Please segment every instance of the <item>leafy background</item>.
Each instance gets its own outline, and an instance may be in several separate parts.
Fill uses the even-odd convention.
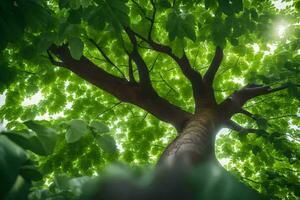
[[[41,192],[32,194],[30,198],[43,199],[44,195],[49,195],[49,191],[43,191],[51,184],[53,189],[50,193],[60,193],[71,198],[75,193],[67,188],[57,189],[61,181],[71,181],[67,177],[91,176],[101,172],[111,162],[120,161],[132,166],[154,165],[166,144],[176,136],[176,131],[169,125],[159,121],[149,114],[134,106],[118,101],[113,97],[89,84],[65,69],[55,67],[49,62],[47,50],[52,43],[59,44],[68,42],[72,57],[79,59],[83,54],[112,74],[127,77],[127,55],[123,48],[123,44],[130,49],[129,40],[122,36],[122,27],[127,24],[143,35],[147,35],[150,24],[148,18],[152,16],[152,8],[149,1],[95,0],[51,0],[47,1],[27,0],[5,0],[0,2],[0,30],[1,34],[0,47],[0,91],[5,100],[0,109],[0,118],[6,129],[1,135],[1,150],[6,153],[1,161],[1,182],[10,183],[0,191],[5,192],[9,187]],[[247,83],[253,83],[273,85],[289,84],[289,90],[254,99],[245,106],[250,112],[256,114],[256,121],[241,115],[234,116],[235,121],[246,126],[261,129],[261,133],[243,135],[225,130],[217,139],[216,151],[225,168],[234,174],[246,184],[276,199],[299,199],[300,184],[299,175],[299,104],[300,92],[296,85],[300,78],[299,67],[300,51],[299,1],[285,1],[288,7],[278,10],[272,1],[226,0],[207,0],[179,1],[157,0],[156,5],[157,12],[152,36],[154,40],[170,45],[175,55],[182,55],[184,49],[196,69],[203,73],[207,68],[212,58],[215,45],[224,47],[226,57],[217,75],[214,86],[218,101],[222,100],[231,93]],[[188,111],[193,112],[193,101],[190,85],[170,58],[149,50],[142,42],[140,51],[151,70],[151,78],[155,88],[161,96]],[[105,53],[117,64],[118,69],[106,62],[90,39],[100,45]],[[278,34],[278,27],[286,27],[284,34]],[[12,168],[7,166],[11,158],[16,158]],[[74,182],[84,181],[76,177]],[[11,172],[6,178],[7,171]]]

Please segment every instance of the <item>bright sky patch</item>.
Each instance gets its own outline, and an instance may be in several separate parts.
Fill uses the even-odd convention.
[[[279,10],[282,10],[287,8],[288,6],[292,5],[293,2],[284,2],[281,0],[274,0],[273,2],[273,6]]]

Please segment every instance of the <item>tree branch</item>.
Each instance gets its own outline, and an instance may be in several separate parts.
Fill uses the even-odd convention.
[[[100,113],[98,116],[99,117],[100,117],[104,114],[110,111],[111,111],[116,107],[122,103],[122,101],[120,101],[114,104],[114,105]]]
[[[85,80],[116,97],[118,99],[123,102],[127,102],[135,105],[141,108],[150,113],[159,119],[165,122],[169,123],[173,125],[180,131],[183,127],[186,121],[190,119],[192,115],[189,113],[172,104],[158,95],[155,91],[146,91],[141,88],[139,84],[128,82],[126,79],[114,76],[100,68],[84,56],[83,56],[78,60],[73,59],[68,49],[67,45],[58,46],[52,45],[48,50],[62,60],[63,66],[76,74]]]
[[[151,4],[153,8],[153,12],[152,17],[150,21],[151,22],[149,31],[148,36],[148,40],[151,40],[152,36],[152,33],[155,20],[156,11],[156,7],[154,1],[155,0],[150,0]]]
[[[284,85],[278,87],[272,88],[269,86],[264,86],[252,84],[250,84],[235,92],[231,95],[219,105],[219,111],[223,113],[225,118],[230,119],[231,116],[239,112],[242,108],[245,103],[250,100],[256,97],[269,94],[286,89],[290,86],[288,84],[284,84]]]
[[[151,48],[152,49],[158,52],[163,53],[169,56],[176,62],[187,79],[191,82],[193,91],[193,95],[195,100],[195,109],[197,113],[201,109],[199,108],[207,107],[209,103],[207,102],[213,102],[214,105],[215,101],[212,95],[212,90],[208,91],[204,84],[202,80],[202,77],[200,73],[194,69],[192,67],[185,53],[183,55],[181,58],[175,55],[170,47],[162,44],[157,43],[151,39],[147,39],[135,32],[128,28],[131,32],[139,38],[147,43]]]
[[[152,87],[149,72],[146,64],[141,56],[138,51],[137,42],[135,35],[129,28],[125,28],[125,32],[126,32],[133,46],[133,49],[131,53],[130,52],[130,56],[133,60],[136,63],[140,79],[140,82],[142,86],[148,88],[148,89],[152,89]]]
[[[117,70],[122,76],[123,78],[127,77],[125,75],[116,64],[115,65],[112,61],[105,53],[102,49],[93,39],[89,38],[89,40],[98,50],[107,62],[111,65],[117,69]]]
[[[213,82],[215,75],[217,72],[223,59],[223,51],[218,45],[216,48],[214,57],[208,69],[203,78],[203,79],[207,84],[211,86]]]
[[[168,87],[176,94],[180,94],[165,80],[161,74],[162,73],[159,73],[160,77],[162,80],[167,86]]]
[[[280,119],[288,117],[292,118],[296,117],[294,118],[298,118],[300,117],[296,114],[289,114],[285,115],[279,116],[268,118],[268,120],[273,120]]]
[[[147,17],[146,13],[143,8],[142,8],[140,4],[138,4],[135,0],[131,0],[139,9],[147,20],[151,21],[151,18]]]
[[[241,126],[235,122],[231,120],[230,120],[226,123],[224,124],[230,129],[236,131],[236,132],[245,134],[248,133],[259,133],[260,130],[258,129],[245,128]]]
[[[135,83],[136,83],[133,72],[132,59],[130,55],[129,56],[128,63],[128,67],[129,81]]]
[[[253,114],[246,110],[242,108],[239,112],[240,113],[245,115],[255,120],[257,120],[257,119],[254,114]]]

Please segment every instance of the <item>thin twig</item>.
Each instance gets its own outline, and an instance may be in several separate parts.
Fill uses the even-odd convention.
[[[151,37],[152,33],[155,20],[156,11],[156,7],[154,1],[155,0],[150,0],[151,4],[153,8],[153,12],[151,22],[149,31],[148,36],[148,40],[151,40]]]
[[[164,149],[165,147],[160,145],[152,144],[152,146],[154,146]]]
[[[177,94],[180,94],[169,84],[168,83],[163,77],[161,74],[160,72],[160,75],[159,73],[160,77],[167,86],[173,91]]]
[[[261,184],[262,182],[255,181],[246,177],[241,176],[241,178],[247,180],[256,184]]]
[[[120,101],[114,104],[114,105],[109,108],[105,110],[101,113],[100,112],[99,117],[106,113],[107,112],[111,111],[113,109],[117,106],[121,104],[123,102]]]
[[[13,68],[15,71],[28,74],[33,75],[38,75],[35,73],[24,70],[17,69]]]
[[[150,112],[146,112],[141,121],[139,122],[141,123],[145,120],[149,113]]]
[[[173,0],[173,4],[172,7],[175,8],[176,2],[176,0]]]
[[[123,73],[117,65],[113,63],[111,59],[108,57],[102,49],[93,39],[89,38],[89,41],[98,49],[101,54],[109,64],[116,68],[119,73],[124,77],[122,78],[126,78],[125,74]]]
[[[237,65],[239,61],[240,57],[238,57],[234,65],[235,66],[231,66],[227,67],[222,71],[216,75],[215,79],[222,75],[223,74],[230,69],[237,66]]]
[[[283,118],[288,117],[298,117],[300,120],[300,116],[299,116],[295,114],[287,114],[289,115],[285,115],[274,117],[268,118],[268,120],[274,120]]]
[[[195,66],[196,62],[200,49],[199,47],[196,54],[196,55],[194,59],[192,67],[193,66]]]
[[[161,54],[158,54],[155,59],[150,68],[149,72],[151,72],[153,70],[157,60],[160,55]]]
[[[143,8],[142,8],[140,4],[138,4],[135,0],[131,0],[140,10],[144,16],[147,20],[151,21],[151,18],[147,17],[146,13]]]

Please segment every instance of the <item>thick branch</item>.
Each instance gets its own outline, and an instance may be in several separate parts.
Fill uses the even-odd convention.
[[[215,101],[211,91],[208,91],[207,87],[203,83],[201,74],[197,71],[193,69],[185,53],[183,55],[181,58],[175,55],[170,47],[156,42],[151,39],[147,39],[135,32],[128,28],[133,33],[139,38],[148,43],[151,48],[152,49],[158,52],[160,52],[168,55],[169,56],[176,62],[187,79],[191,82],[193,90],[193,96],[194,94],[196,112],[198,112],[201,108],[205,107],[210,106],[211,102],[215,105]]]
[[[129,54],[128,65],[128,67],[129,81],[135,83],[136,83],[134,76],[132,63],[132,59]]]
[[[225,124],[228,128],[240,133],[258,133],[259,131],[258,129],[246,128],[245,128],[241,126],[235,122],[231,120],[230,120]]]
[[[211,86],[213,82],[215,76],[219,68],[223,58],[223,50],[218,46],[216,49],[214,57],[206,73],[203,78],[206,83]]]
[[[219,105],[220,112],[222,112],[225,118],[229,119],[231,116],[241,111],[242,108],[245,103],[250,100],[258,96],[260,96],[273,93],[279,91],[283,90],[289,87],[290,86],[286,84],[275,88],[271,88],[270,86],[263,86],[252,84],[253,85],[248,85],[239,90],[235,92],[225,100]]]
[[[157,95],[154,91],[146,91],[141,88],[139,84],[128,82],[126,79],[117,77],[112,75],[100,68],[85,57],[83,55],[80,60],[76,60],[72,58],[68,49],[67,45],[59,46],[52,45],[49,50],[61,60],[64,68],[68,69],[92,84],[116,97],[118,99],[123,102],[127,102],[138,106],[148,112],[152,114],[161,120],[172,124],[179,130],[181,129],[186,121],[190,119],[191,114],[183,110]]]
[[[151,83],[149,72],[147,66],[145,62],[141,56],[138,51],[137,42],[135,35],[129,28],[125,28],[125,30],[133,46],[133,49],[131,53],[130,52],[130,56],[133,60],[136,63],[140,79],[141,85],[146,87],[148,88],[152,88]]]

